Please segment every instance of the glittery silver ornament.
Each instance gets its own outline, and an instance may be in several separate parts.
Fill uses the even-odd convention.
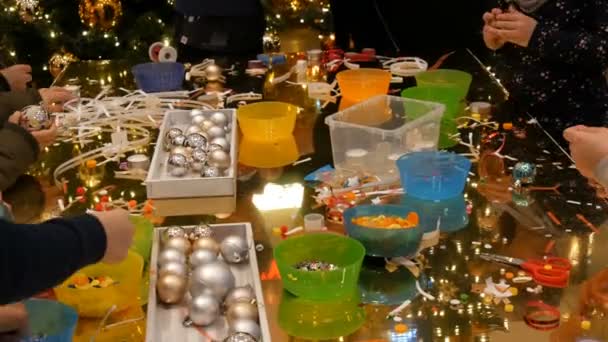
[[[201,171],[201,176],[204,177],[220,177],[222,173],[220,169],[216,167],[209,166],[205,166]]]
[[[186,130],[185,135],[187,136],[194,133],[200,133],[202,130],[200,126],[196,125],[190,125]]]
[[[211,294],[219,300],[223,299],[227,292],[235,286],[235,278],[227,264],[219,260],[199,266],[192,272],[190,280],[191,279],[190,292],[193,297],[206,293],[207,294]]]
[[[170,153],[173,154],[181,154],[187,156],[190,154],[189,149],[183,146],[176,146],[178,147],[173,147],[170,149]]]
[[[177,262],[167,262],[160,267],[158,272],[159,276],[161,276],[165,274],[172,274],[183,277],[187,277],[188,275],[188,270],[185,264]]]
[[[257,305],[250,302],[240,301],[242,302],[237,302],[228,307],[228,309],[226,313],[226,317],[229,323],[239,320],[251,320],[257,323],[259,316],[258,309]]]
[[[171,262],[175,262],[183,264],[185,264],[186,260],[185,254],[178,250],[174,249],[164,249],[159,253],[157,261],[158,262],[158,266],[161,267],[166,264]]]
[[[173,147],[184,146],[184,145],[186,141],[186,136],[184,135],[178,135],[174,137],[173,137],[170,142],[170,146],[171,148]]]
[[[195,240],[202,238],[208,238],[213,236],[213,230],[209,225],[205,224],[202,224],[194,227],[189,235],[190,239]]]
[[[512,177],[514,181],[519,181],[523,184],[530,184],[534,182],[536,175],[536,167],[533,163],[525,162],[517,162],[513,168]]]
[[[173,127],[168,130],[165,134],[165,136],[163,140],[163,145],[164,143],[165,150],[169,151],[173,145],[173,141],[177,136],[181,136],[183,135],[183,131],[179,128]]]
[[[216,112],[212,114],[211,115],[209,118],[216,126],[223,127],[227,125],[228,119],[226,114],[221,112]]]
[[[193,269],[203,265],[217,260],[218,254],[213,251],[209,249],[199,249],[192,252],[189,257],[189,264]]]
[[[169,239],[163,244],[163,248],[170,249],[174,249],[178,250],[183,253],[186,254],[190,251],[191,243],[190,245],[190,240],[185,237],[174,237]]]
[[[162,232],[162,237],[161,239],[164,244],[168,239],[175,237],[186,237],[186,233],[185,229],[179,226],[171,226],[167,228]]]
[[[223,240],[220,245],[220,249],[222,256],[224,260],[230,263],[239,263],[247,260],[249,255],[249,247],[247,243],[246,239],[238,235],[230,235]]]
[[[197,148],[192,151],[191,156],[191,166],[193,170],[197,171],[201,171],[205,165],[205,164],[207,160],[207,155],[206,151],[202,148]]]
[[[257,342],[257,340],[252,336],[246,333],[242,332],[238,332],[231,334],[222,342]]]
[[[174,274],[163,274],[157,279],[157,283],[156,287],[158,296],[161,302],[168,304],[174,304],[179,303],[183,299],[186,292],[187,286],[187,278],[185,277]]]
[[[197,250],[201,249],[210,250],[216,253],[216,255],[219,254],[220,250],[220,245],[213,238],[209,237],[202,237],[195,240],[192,244],[192,250]]]
[[[224,300],[224,306],[229,307],[238,302],[250,302],[248,303],[254,302],[256,298],[254,289],[249,285],[245,285],[247,286],[242,286],[236,287],[229,291]]]
[[[21,126],[26,129],[30,131],[36,131],[40,130],[47,129],[52,125],[52,121],[50,115],[43,107],[36,105],[26,106],[22,111],[22,114],[19,120]]]
[[[209,325],[215,321],[220,315],[220,309],[219,304],[216,298],[211,295],[204,294],[197,296],[193,297],[189,305],[189,317],[195,325],[201,326],[205,326]]]
[[[210,138],[212,139],[220,137],[225,137],[225,129],[219,126],[213,126],[208,129],[207,132],[208,133]]]
[[[201,123],[200,128],[205,132],[207,132],[210,128],[215,126],[215,125],[212,121],[208,120],[206,120]]]
[[[257,340],[259,340],[261,336],[261,329],[258,323],[251,320],[241,319],[233,321],[229,324],[229,333],[233,334],[234,333],[240,332],[249,334]]]
[[[209,157],[208,164],[211,166],[216,167],[220,169],[224,169],[229,167],[231,163],[229,154],[222,150],[215,150],[210,153],[209,152],[208,159]]]
[[[201,148],[206,148],[207,142],[207,138],[201,134],[197,133],[192,133],[187,136],[187,137],[185,145],[187,147],[194,148],[192,149]]]
[[[200,126],[205,119],[206,121],[206,118],[202,115],[198,115],[193,117],[192,118],[191,122],[193,126],[194,125],[198,126],[200,129]]]
[[[186,156],[182,154],[170,154],[168,159],[167,166],[167,170],[169,174],[175,177],[182,177],[187,174],[189,168],[189,164]]]
[[[200,116],[204,116],[204,112],[200,109],[192,109],[190,112],[190,117]]]
[[[229,152],[230,150],[230,145],[228,141],[225,137],[217,137],[213,139],[212,138],[210,145],[217,145],[221,146],[222,150],[226,152]]]

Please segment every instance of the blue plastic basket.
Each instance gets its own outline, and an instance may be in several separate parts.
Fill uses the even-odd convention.
[[[166,62],[162,63],[147,63],[135,65],[132,70],[136,82],[139,88],[145,92],[151,93],[156,92],[172,91],[182,89],[182,85],[184,80],[185,69],[183,64],[175,62]]]
[[[76,311],[72,308],[56,301],[37,299],[31,299],[24,302],[28,313],[29,322],[30,336],[22,338],[19,342],[72,342],[78,318]]]

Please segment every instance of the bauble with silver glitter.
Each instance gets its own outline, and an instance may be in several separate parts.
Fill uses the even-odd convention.
[[[186,237],[186,233],[185,229],[179,226],[171,226],[167,228],[162,232],[162,233],[161,239],[164,244],[168,239],[175,237]]]
[[[204,177],[218,177],[222,176],[222,173],[220,169],[216,167],[208,166],[204,166],[202,170],[201,171],[201,176]]]
[[[222,341],[224,342],[257,342],[257,340],[252,336],[246,333],[242,332],[235,332],[237,333],[230,334],[227,338]]]
[[[192,240],[196,240],[202,238],[209,238],[213,236],[213,230],[210,225],[202,224],[194,227],[188,237]]]
[[[24,128],[29,131],[36,131],[40,130],[47,129],[52,126],[52,120],[49,113],[41,106],[37,105],[26,106],[22,111],[22,114],[19,120],[20,125]]]
[[[207,154],[205,150],[201,147],[200,147],[193,150],[192,149],[191,158],[191,166],[194,171],[201,171],[205,165],[207,161]]]
[[[181,135],[174,136],[170,141],[169,144],[169,148],[180,146],[184,146],[186,141],[186,135],[181,134]]]
[[[188,159],[185,155],[181,154],[174,153],[169,155],[167,163],[167,171],[171,176],[178,177],[183,177],[188,173],[189,167]]]
[[[179,303],[183,299],[186,292],[187,286],[187,278],[185,277],[174,274],[164,274],[158,276],[156,287],[158,296],[161,302],[168,304],[174,304]]]
[[[172,262],[176,262],[178,263],[185,264],[186,260],[185,254],[180,251],[175,249],[170,248],[168,249],[164,249],[160,252],[157,260],[159,268],[166,264]]]
[[[220,245],[220,251],[223,258],[226,262],[233,263],[239,263],[248,260],[249,254],[249,247],[247,242],[245,238],[238,235],[230,235],[223,240]]]
[[[232,321],[229,325],[229,333],[232,334],[239,332],[246,333],[253,337],[257,340],[259,340],[261,336],[261,329],[258,323],[252,320],[240,319],[241,320]]]
[[[254,289],[249,285],[245,285],[247,286],[242,286],[236,287],[229,291],[224,300],[224,306],[229,307],[236,303],[241,302],[253,302],[256,298]]]
[[[205,149],[207,144],[207,138],[201,134],[199,133],[192,133],[187,136],[185,146],[188,147],[195,149],[200,148]]]
[[[220,308],[218,300],[214,296],[206,294],[202,294],[194,297],[192,299],[189,306],[189,318],[195,325],[200,326],[206,326],[212,324],[220,315]]]
[[[229,290],[235,286],[235,278],[227,264],[219,260],[205,264],[197,268],[192,272],[191,277],[190,293],[194,297],[204,294],[210,294],[219,300],[223,299]]]

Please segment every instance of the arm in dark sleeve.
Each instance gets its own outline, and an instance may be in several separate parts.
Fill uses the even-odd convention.
[[[99,261],[103,257],[106,247],[106,236],[102,224],[92,215],[83,215],[68,219],[56,219],[40,224],[25,225],[15,224],[0,220],[0,229],[2,236],[0,240],[0,304],[10,303],[27,298],[59,284],[75,272],[85,266]]]
[[[7,122],[0,130],[0,191],[4,191],[14,183],[16,179],[26,171],[31,164],[37,160],[39,151],[39,147],[37,142],[33,136],[23,128],[17,125]]]
[[[16,111],[18,111],[29,105],[38,104],[42,100],[39,93],[37,89],[28,89],[28,90],[21,92],[12,91],[8,92],[0,92],[0,125],[8,120],[9,117]]]
[[[595,21],[593,29],[581,27],[577,29],[565,30],[560,30],[558,26],[554,25],[551,21],[538,23],[529,43],[529,48],[537,52],[541,57],[570,65],[575,65],[586,69],[601,70],[605,70],[608,66],[608,2],[601,0],[593,0],[591,3],[591,10],[595,12]]]

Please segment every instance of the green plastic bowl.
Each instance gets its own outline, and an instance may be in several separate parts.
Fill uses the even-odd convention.
[[[133,215],[129,217],[130,221],[134,224],[136,229],[132,245],[131,245],[130,249],[140,255],[146,265],[150,259],[154,228],[152,223],[149,220],[142,216],[137,216]]]
[[[472,79],[472,75],[464,71],[447,69],[438,69],[436,70],[432,70],[416,74],[415,78],[418,86],[437,86],[453,88],[457,90],[460,99],[464,99],[467,96]]]
[[[460,93],[457,89],[446,87],[430,85],[413,87],[405,89],[400,93],[402,97],[407,98],[438,103],[445,105],[445,109],[443,117],[443,120],[453,119],[460,115],[461,103],[463,99],[460,95]]]
[[[365,249],[361,243],[353,239],[344,236],[328,233],[315,233],[289,238],[281,242],[274,250],[274,254],[283,284],[284,289],[299,297],[316,300],[323,300],[341,298],[352,295],[356,288],[362,262],[365,255]],[[329,262],[339,267],[336,271],[306,271],[298,270],[294,266],[299,263],[306,260]]]
[[[449,138],[458,132],[458,125],[454,119],[446,119],[441,121],[440,126],[440,132],[438,145],[439,149],[446,149],[454,146],[458,144],[458,140]]]

